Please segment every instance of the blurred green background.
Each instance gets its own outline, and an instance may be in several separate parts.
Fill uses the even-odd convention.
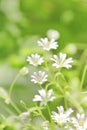
[[[74,43],[77,47],[79,51],[79,55],[83,53],[84,56],[79,58],[78,53],[76,57],[80,60],[82,60],[81,64],[84,64],[85,60],[86,58],[87,60],[87,49],[86,51],[87,45],[87,0],[0,0],[0,86],[4,87],[8,90],[15,76],[18,72],[20,68],[26,65],[27,65],[26,60],[26,56],[31,53],[35,51],[36,51],[37,45],[37,39],[41,37],[45,37],[46,35],[47,30],[52,29],[54,29],[60,32],[59,47],[58,51],[61,50],[67,45],[71,43]],[[29,102],[32,98],[37,88],[33,84],[29,82],[29,76],[25,77],[21,76],[17,81],[16,85],[14,87],[13,95],[15,102],[20,103],[18,102],[22,99],[30,105],[33,103]],[[0,99],[0,101],[1,102],[3,106],[3,104]],[[0,108],[3,109],[3,107]]]

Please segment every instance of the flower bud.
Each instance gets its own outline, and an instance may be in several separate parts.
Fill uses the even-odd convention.
[[[47,31],[47,35],[49,39],[55,39],[55,40],[59,39],[60,35],[60,33],[58,31],[51,29]]]
[[[10,102],[10,101],[7,91],[2,87],[0,87],[0,97],[4,99],[6,104],[9,104]]]
[[[29,72],[28,68],[27,67],[23,67],[20,71],[20,74],[23,76],[28,74]]]

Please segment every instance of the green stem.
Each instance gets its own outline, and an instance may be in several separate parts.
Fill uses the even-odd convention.
[[[20,102],[21,108],[22,106],[24,110],[25,109],[27,112],[28,110],[28,108],[26,104],[24,104],[26,103],[21,100]]]
[[[10,102],[11,104],[18,114],[22,113],[21,112],[19,109],[11,99],[11,96],[14,85],[19,77],[20,75],[20,73],[18,73],[12,83],[9,90],[9,94]]]
[[[39,85],[42,90],[44,88],[40,85],[42,84]]]
[[[54,130],[54,123],[51,117],[51,112],[49,107],[47,103],[46,107],[47,105],[47,109],[49,114],[51,125],[52,130]]]
[[[52,83],[48,83],[45,88],[46,88],[47,91],[48,89],[48,88],[51,84],[52,86]]]
[[[54,95],[56,98],[57,99],[64,98],[64,95],[59,95],[58,93],[54,93]]]
[[[62,88],[61,89],[61,85],[60,87],[57,83],[56,85],[59,91],[63,94],[64,94],[64,92]]]
[[[62,78],[66,83],[67,85],[68,83],[68,82],[62,72],[60,75]]]
[[[44,120],[46,120],[46,119],[42,112],[40,108],[39,109],[36,103],[36,107],[39,113]]]
[[[67,104],[67,100],[65,95],[64,97],[64,101],[65,107],[66,110],[68,108]]]
[[[9,97],[11,97],[11,94],[15,83],[19,77],[20,75],[20,73],[18,73],[12,83],[9,90]]]
[[[49,115],[51,121],[51,114],[50,109],[47,103],[46,107],[47,105],[47,108]]]
[[[55,75],[55,79],[57,80],[58,76],[61,75],[60,69]]]
[[[12,113],[14,112],[10,110],[10,108],[3,104],[0,105],[4,108],[2,109],[5,109],[9,114],[14,115],[16,114]]]
[[[48,62],[47,58],[48,60],[48,55],[49,55],[47,51],[45,51],[45,54],[43,51],[43,55],[45,63],[45,67],[48,71]]]
[[[35,127],[31,125],[28,127],[28,130],[31,129],[31,130],[35,130]]]
[[[11,100],[10,104],[11,102],[11,104],[18,114],[22,113],[21,112],[20,109],[16,106],[14,102]]]
[[[87,64],[84,69],[81,82],[80,87],[80,92],[82,89],[83,85],[86,74],[87,68]]]

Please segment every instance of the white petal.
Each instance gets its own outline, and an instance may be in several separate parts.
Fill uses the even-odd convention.
[[[40,93],[41,97],[45,98],[46,97],[46,93],[44,89],[40,90],[39,91],[39,95]]]
[[[42,101],[42,99],[40,95],[35,95],[35,98],[34,96],[33,101]]]

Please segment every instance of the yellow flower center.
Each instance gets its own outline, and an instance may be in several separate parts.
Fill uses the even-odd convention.
[[[38,76],[37,78],[38,82],[42,82],[43,78],[42,80],[42,77]]]
[[[33,61],[36,65],[38,63],[38,59],[34,58],[36,59],[33,59]]]
[[[79,125],[82,126],[84,125],[84,120],[79,120]]]
[[[62,117],[58,118],[58,121],[61,123],[65,122],[64,121],[64,119],[65,118]]]
[[[49,42],[45,44],[45,46],[46,48],[50,48],[50,43]]]

